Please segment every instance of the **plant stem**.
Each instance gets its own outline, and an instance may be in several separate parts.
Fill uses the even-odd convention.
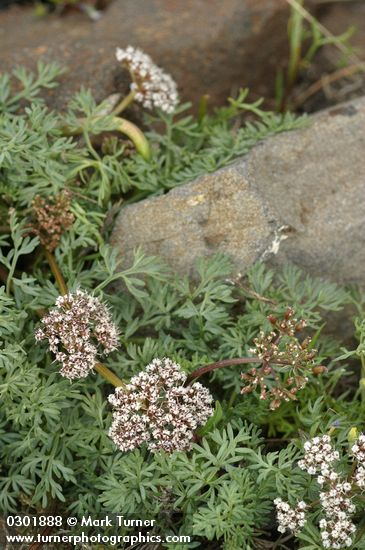
[[[240,358],[227,359],[215,362],[204,366],[192,372],[189,376],[187,382],[190,383],[194,379],[198,378],[203,375],[216,369],[222,368],[235,365],[255,363],[262,363],[262,360],[258,358],[253,358],[246,357]]]
[[[297,0],[286,0],[286,2],[299,12],[302,16],[305,19],[311,24],[316,25],[322,34],[327,38],[331,40],[337,37],[333,34],[314,17],[310,14],[308,10],[303,7]],[[340,41],[335,41],[334,46],[340,50],[353,64],[360,65],[365,69],[365,63],[355,54],[344,44]]]
[[[240,289],[247,294],[248,294],[254,298],[265,303],[269,303],[275,305],[276,307],[277,303],[277,302],[271,299],[265,297],[252,290],[248,287],[242,284],[241,282],[237,281],[233,281],[233,285],[238,288]]]
[[[132,141],[140,155],[146,160],[149,160],[151,157],[151,151],[149,143],[143,133],[136,125],[129,121],[123,118],[119,117],[113,117],[113,121],[116,126],[116,130],[126,135]]]
[[[241,358],[236,358],[221,360],[204,366],[199,368],[194,371],[189,375],[187,380],[187,384],[190,384],[194,379],[198,378],[203,375],[216,369],[237,365],[254,363],[255,364],[261,364],[264,360],[259,358],[253,357],[243,357]],[[289,364],[284,361],[276,360],[271,362],[272,364],[281,365],[287,366]],[[267,365],[271,363],[270,361],[267,361]]]
[[[326,86],[340,79],[345,77],[350,76],[355,73],[360,72],[364,70],[363,64],[356,63],[337,70],[335,72],[323,76],[318,80],[312,84],[303,92],[294,98],[294,99],[291,103],[291,108],[296,109],[300,107],[306,100],[323,89]]]
[[[272,547],[272,550],[276,550],[278,547],[280,545],[290,540],[295,536],[292,533],[283,538],[282,539],[283,535],[282,534]]]
[[[365,358],[363,354],[362,353],[360,358],[361,364],[361,372],[359,384],[359,388],[361,393],[361,397],[363,408],[365,405]]]
[[[52,272],[55,278],[61,293],[63,295],[67,294],[68,292],[67,286],[64,280],[63,276],[55,259],[53,255],[50,251],[45,248],[44,251],[48,262]]]
[[[125,388],[126,384],[113,373],[109,368],[104,365],[100,363],[96,363],[94,367],[96,371],[108,381],[116,387],[121,387]]]
[[[149,143],[141,130],[133,123],[121,117],[114,116],[112,120],[115,128],[109,128],[108,131],[115,130],[127,136],[133,143],[137,151],[145,160],[149,160],[151,157],[151,151]],[[80,126],[71,130],[68,126],[61,126],[60,128],[63,134],[67,136],[73,136],[85,133],[83,126],[85,119],[79,119]],[[95,121],[103,117],[95,117]]]
[[[208,94],[204,94],[206,95],[201,96],[198,106],[198,119],[200,123],[205,117],[206,117],[209,98],[210,97]]]
[[[118,115],[130,105],[133,101],[136,94],[136,93],[133,89],[127,96],[123,98],[123,99],[113,110],[111,114],[114,115]]]
[[[237,397],[237,392],[233,392],[232,390],[232,393],[228,403],[228,409],[232,409],[231,408],[233,405]]]

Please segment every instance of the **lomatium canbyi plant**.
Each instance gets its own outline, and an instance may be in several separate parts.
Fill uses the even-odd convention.
[[[0,506],[3,513],[50,514],[100,517],[112,512],[156,521],[143,535],[140,548],[148,548],[148,535],[190,535],[190,543],[160,543],[166,549],[204,548],[236,550],[347,548],[365,549],[365,435],[365,327],[362,294],[307,276],[290,264],[276,272],[260,263],[250,268],[244,277],[235,277],[230,260],[221,254],[197,261],[194,279],[173,275],[160,259],[136,250],[131,265],[108,243],[115,213],[128,204],[161,193],[229,163],[268,135],[301,127],[306,120],[262,111],[261,102],[247,103],[247,89],[211,115],[206,98],[201,99],[197,118],[188,113],[189,105],[180,105],[175,81],[138,48],[116,49],[117,62],[131,74],[130,90],[124,98],[114,94],[98,105],[84,88],[71,102],[66,114],[51,112],[39,95],[42,89],[55,86],[60,67],[40,63],[35,74],[20,68],[0,77],[0,277],[2,284],[0,295]],[[336,320],[345,305],[356,313],[354,336],[343,337],[326,328],[327,319]],[[122,526],[117,548],[129,548],[130,529]],[[131,123],[126,114],[133,103],[141,124]],[[0,543],[6,529],[0,522]]]

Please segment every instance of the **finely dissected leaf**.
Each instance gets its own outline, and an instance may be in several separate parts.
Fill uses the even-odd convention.
[[[243,280],[233,280],[231,260],[220,254],[197,262],[195,280],[174,275],[159,258],[147,257],[139,247],[130,265],[108,242],[115,215],[124,206],[150,196],[161,194],[229,163],[269,135],[302,126],[305,121],[290,114],[278,115],[261,110],[260,101],[249,104],[244,90],[228,106],[198,120],[187,114],[188,105],[179,107],[175,116],[159,113],[144,120],[153,154],[149,162],[133,152],[127,141],[109,133],[114,129],[111,118],[104,115],[105,104],[97,105],[90,91],[81,90],[65,115],[49,111],[38,92],[54,85],[59,67],[40,63],[34,74],[22,68],[0,76],[0,216],[0,276],[6,283],[0,290],[0,509],[5,512],[41,512],[56,502],[63,515],[100,515],[112,512],[156,520],[155,533],[190,534],[193,540],[183,548],[207,547],[208,541],[225,550],[268,548],[266,536],[276,537],[272,500],[278,495],[301,499],[306,491],[316,499],[315,489],[297,466],[299,439],[336,429],[341,446],[346,447],[348,430],[363,427],[363,407],[354,390],[350,396],[347,381],[356,375],[334,361],[344,344],[326,336],[325,311],[337,311],[353,298],[339,286],[306,276],[293,266],[287,266],[279,273],[261,263],[252,266]],[[248,365],[217,369],[198,380],[215,396],[215,413],[197,435],[191,452],[149,454],[145,447],[122,455],[108,436],[112,415],[107,398],[113,389],[95,373],[72,383],[59,376],[59,366],[43,343],[35,343],[34,334],[45,311],[54,305],[59,292],[36,236],[31,233],[32,201],[37,194],[47,198],[67,189],[71,194],[74,223],[62,236],[54,255],[71,292],[79,288],[94,294],[109,306],[120,333],[120,346],[106,361],[115,374],[127,382],[156,357],[171,357],[189,374],[199,367],[227,358],[248,356],[259,330],[270,331],[269,314],[281,315],[290,305],[307,319],[320,362],[329,367],[322,377],[312,377],[295,402],[284,402],[278,410],[269,412],[268,403],[256,393],[241,395],[240,375]],[[354,331],[359,343],[354,351],[343,350],[342,358],[362,361],[365,336],[361,299],[357,300],[359,315]],[[318,548],[318,531],[310,522],[300,537],[305,549]],[[358,548],[365,547],[363,536]]]

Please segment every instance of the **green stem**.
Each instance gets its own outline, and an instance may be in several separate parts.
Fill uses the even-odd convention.
[[[94,367],[97,372],[113,385],[116,387],[121,387],[125,388],[126,384],[118,377],[107,367],[103,364],[99,363],[96,363]]]
[[[68,292],[67,286],[64,280],[63,276],[55,259],[53,255],[50,251],[45,248],[44,251],[48,262],[52,272],[56,280],[58,286],[62,295],[66,295]]]
[[[150,148],[149,143],[143,133],[136,125],[129,121],[120,117],[113,117],[113,121],[116,126],[116,130],[124,134],[132,141],[140,155],[146,160],[149,160],[151,157],[151,152]]]
[[[200,123],[206,116],[207,114],[208,101],[210,96],[207,94],[204,95],[200,97],[198,108],[198,119]]]
[[[365,358],[363,354],[360,356],[361,364],[361,375],[359,384],[360,388],[361,395],[362,405],[365,406]]]
[[[232,393],[229,400],[228,405],[228,409],[230,410],[234,403],[237,397],[237,392],[232,392]]]
[[[127,136],[133,143],[137,151],[145,160],[149,160],[151,157],[151,150],[148,141],[141,130],[133,123],[121,117],[114,116],[112,120],[115,126],[113,129]],[[83,124],[86,119],[79,118],[80,126],[71,130],[68,126],[61,126],[60,128],[64,135],[72,136],[84,134]],[[96,120],[102,117],[97,117],[93,120]]]
[[[89,135],[86,131],[83,131],[83,136],[88,149],[90,153],[95,160],[99,162],[101,159],[100,157],[94,148],[91,142]]]
[[[136,93],[133,89],[127,96],[123,98],[123,99],[113,110],[111,114],[114,115],[118,115],[130,105],[133,101],[135,97]]]

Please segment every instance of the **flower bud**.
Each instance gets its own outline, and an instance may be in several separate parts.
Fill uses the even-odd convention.
[[[312,373],[317,376],[322,374],[328,370],[327,367],[326,367],[322,365],[318,365],[312,368]]]

